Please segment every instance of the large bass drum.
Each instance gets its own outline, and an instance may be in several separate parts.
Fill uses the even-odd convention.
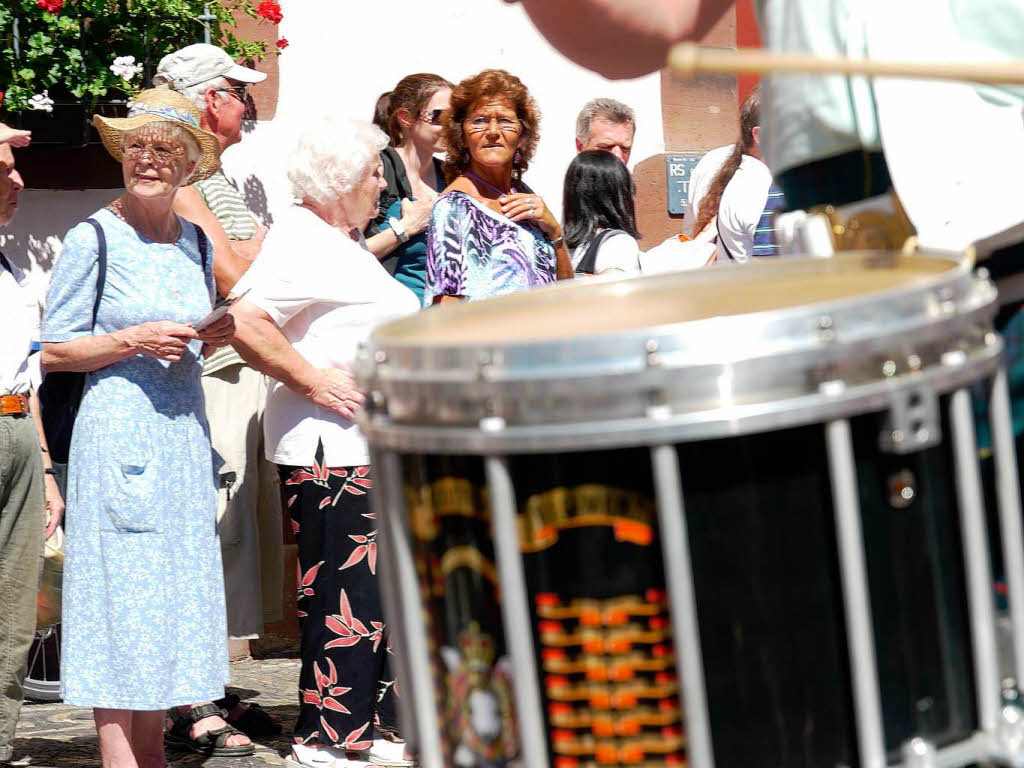
[[[1000,340],[992,329],[996,290],[967,260],[937,254],[843,253],[830,260],[800,260],[546,288],[498,300],[433,309],[378,329],[360,358],[360,375],[370,395],[361,423],[374,451],[376,511],[382,528],[382,582],[405,695],[405,719],[425,768],[652,766],[809,768],[966,765],[1019,758],[1024,741],[1018,710],[1003,704],[990,557],[975,438],[975,412],[991,413],[1003,555],[1014,627],[1014,665],[1023,663],[1020,601],[1024,582],[1019,493]]]

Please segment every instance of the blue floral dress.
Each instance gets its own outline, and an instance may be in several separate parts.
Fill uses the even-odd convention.
[[[423,297],[423,307],[430,307],[438,296],[447,295],[475,300],[508,294],[556,280],[556,260],[554,248],[535,225],[514,222],[492,210],[465,193],[454,191],[440,196],[434,204],[427,234],[426,284]]]
[[[225,608],[212,459],[201,384],[201,342],[193,341],[176,364],[139,354],[90,373],[74,430],[69,461],[63,606],[62,691],[65,701],[78,706],[152,711],[219,698],[228,679]],[[182,236],[175,245],[148,241],[106,208],[93,216],[103,226],[107,242],[107,275],[94,331],[99,335],[154,320],[196,322],[210,311],[213,297],[212,252],[203,275],[195,226],[181,220]],[[97,274],[97,240],[94,228],[83,222],[69,231],[50,282],[42,341],[63,342],[90,335]]]

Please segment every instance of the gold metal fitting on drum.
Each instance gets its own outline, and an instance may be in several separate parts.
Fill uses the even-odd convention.
[[[842,206],[825,205],[812,208],[808,213],[824,215],[828,220],[834,247],[836,251],[859,250],[902,250],[907,241],[916,235],[916,231],[906,214],[895,191],[873,198]]]

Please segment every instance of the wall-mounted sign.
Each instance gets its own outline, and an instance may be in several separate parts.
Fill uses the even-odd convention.
[[[668,209],[670,214],[684,214],[687,200],[690,176],[693,169],[705,153],[701,152],[682,152],[684,153],[667,154],[665,158],[666,166],[667,192]]]

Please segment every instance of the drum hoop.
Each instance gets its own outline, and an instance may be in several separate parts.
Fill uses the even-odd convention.
[[[647,417],[506,427],[499,419],[483,419],[476,427],[398,424],[370,406],[359,417],[360,428],[376,449],[420,453],[500,455],[560,451],[580,451],[702,441],[801,426],[864,413],[888,410],[896,393],[924,388],[941,395],[993,375],[1002,360],[1003,342],[995,336],[988,345],[960,357],[955,362],[831,392],[819,392],[780,400],[684,413],[659,412],[655,405]]]
[[[824,304],[636,329],[582,341],[578,339],[502,344],[425,347],[410,343],[380,343],[387,331],[378,331],[356,360],[355,371],[377,411],[388,413],[394,421],[423,426],[472,427],[483,414],[505,417],[511,426],[544,418],[520,419],[513,414],[515,399],[529,400],[533,414],[539,413],[546,398],[564,404],[568,396],[581,398],[572,418],[552,408],[551,423],[601,419],[601,396],[612,392],[638,396],[621,402],[637,416],[644,414],[649,389],[672,390],[675,411],[686,412],[716,405],[708,402],[706,376],[736,373],[732,401],[748,403],[815,392],[823,365],[873,367],[872,354],[896,361],[926,355],[927,347],[946,339],[964,349],[977,347],[989,332],[997,301],[995,287],[985,278],[972,275],[966,259],[929,283]],[[679,394],[677,381],[691,374],[697,383],[692,397]],[[866,376],[885,380],[880,360],[874,374],[861,372],[846,384],[863,384]],[[772,364],[792,379],[778,384],[771,375]],[[585,411],[591,397],[598,406]],[[621,407],[613,416],[625,416]],[[800,374],[806,381],[794,382]]]

